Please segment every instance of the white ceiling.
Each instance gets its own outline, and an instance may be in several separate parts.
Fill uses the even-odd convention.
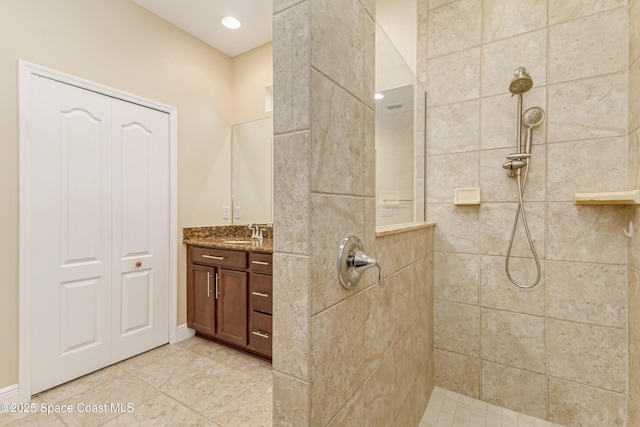
[[[272,40],[272,0],[133,0],[134,2],[147,9],[231,57],[238,55],[268,42]],[[223,27],[219,20],[226,15],[230,15],[240,19],[242,27],[234,31]]]

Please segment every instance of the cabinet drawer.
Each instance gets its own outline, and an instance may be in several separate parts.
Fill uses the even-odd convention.
[[[272,276],[255,273],[251,273],[250,278],[250,309],[254,311],[258,311],[263,313],[272,314]]]
[[[249,252],[249,263],[251,271],[259,272],[267,274],[272,274],[272,255],[263,253]]]
[[[247,268],[247,252],[233,251],[211,248],[196,247],[192,246],[191,249],[191,259],[193,263],[225,267],[240,268]]]
[[[272,316],[256,312],[251,312],[251,329],[249,335],[249,339],[250,347],[256,351],[268,356],[271,357],[272,351]]]

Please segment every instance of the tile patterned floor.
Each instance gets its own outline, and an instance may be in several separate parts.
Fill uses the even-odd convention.
[[[76,410],[69,413],[0,413],[0,426],[162,426],[255,427],[272,425],[272,370],[270,364],[203,339],[194,337],[173,345],[166,345],[41,393],[31,401],[39,408],[43,405],[70,405],[74,409],[81,405],[99,405],[115,403],[133,404],[133,411],[126,413],[113,412],[81,413]],[[421,421],[419,427],[560,427],[562,426],[502,408],[436,387]]]
[[[556,424],[503,408],[446,390],[436,386],[433,391],[427,408],[418,427],[563,427]]]
[[[271,426],[272,410],[272,370],[270,364],[194,336],[176,345],[166,345],[137,356],[44,392],[31,400],[39,408],[43,405],[71,405],[74,409],[81,405],[99,405],[115,403],[133,404],[133,412],[125,413],[107,411],[99,413],[83,413],[77,412],[48,414],[41,412],[26,414],[5,413],[0,415],[0,426],[98,426],[205,426],[216,427],[239,426]]]

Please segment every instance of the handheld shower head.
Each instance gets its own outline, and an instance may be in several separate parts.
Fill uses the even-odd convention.
[[[509,91],[514,95],[520,95],[525,93],[529,91],[533,86],[533,81],[529,74],[527,73],[526,68],[521,66],[515,69],[513,78],[509,86]]]
[[[531,153],[532,135],[532,128],[538,126],[543,122],[545,117],[545,113],[543,109],[539,107],[531,107],[524,112],[522,119],[523,123],[527,128],[527,134],[525,144],[525,153]]]

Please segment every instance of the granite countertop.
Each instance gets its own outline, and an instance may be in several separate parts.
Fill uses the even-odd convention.
[[[261,240],[255,239],[251,239],[251,232],[247,226],[220,226],[183,228],[183,243],[191,245],[224,249],[241,250],[266,253],[273,253],[273,249],[272,228],[264,225],[259,228],[263,228],[265,237]]]
[[[214,248],[251,251],[256,252],[269,253],[273,253],[273,239],[262,239],[261,241],[256,239],[235,238],[225,237],[210,237],[206,238],[195,238],[183,239],[183,243],[193,245]],[[243,243],[233,243],[231,242],[243,241]],[[250,242],[244,243],[244,241],[251,241]]]

